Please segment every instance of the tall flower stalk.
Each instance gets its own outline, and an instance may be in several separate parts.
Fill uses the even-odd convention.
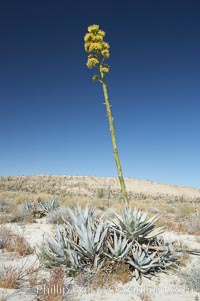
[[[111,137],[115,161],[116,165],[122,194],[124,202],[128,204],[128,197],[125,183],[122,171],[122,168],[118,152],[117,142],[116,137],[113,120],[110,103],[108,95],[107,86],[105,77],[107,72],[108,73],[110,68],[109,65],[105,64],[105,60],[109,58],[110,54],[109,49],[110,47],[108,43],[104,41],[105,32],[99,29],[99,25],[92,25],[88,27],[88,31],[84,38],[85,45],[85,50],[88,54],[87,66],[90,70],[94,67],[97,68],[98,73],[93,76],[93,81],[99,81],[102,85],[103,92],[104,96],[107,115],[109,123]]]

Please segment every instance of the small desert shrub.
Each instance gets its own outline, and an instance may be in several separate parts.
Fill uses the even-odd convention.
[[[12,202],[11,200],[7,199],[0,201],[0,212],[7,213],[9,213],[9,210],[11,206]]]
[[[9,245],[13,235],[12,231],[7,227],[3,226],[0,226],[0,249],[4,249]]]
[[[186,226],[188,234],[199,234],[200,236],[200,216],[199,216],[195,213],[196,214],[191,214],[188,218],[187,223],[186,221]]]
[[[23,223],[21,224],[28,223],[35,223],[36,221],[35,217],[29,212],[25,213],[26,212],[17,212],[10,217],[10,221],[8,222],[13,223]]]
[[[97,198],[100,199],[104,198],[106,196],[106,192],[105,189],[101,188],[100,188],[98,189],[97,190]]]
[[[53,196],[50,194],[45,193],[31,192],[21,192],[19,193],[15,196],[15,201],[17,205],[18,203],[18,205],[23,203],[30,199],[34,201],[39,200],[37,199],[41,199],[45,201],[46,201]]]
[[[40,268],[35,262],[29,266],[26,261],[20,266],[11,266],[13,265],[7,266],[2,266],[0,272],[0,288],[19,288],[22,281],[25,281],[29,275],[34,275],[32,274],[37,273]]]
[[[109,280],[110,284],[110,285],[114,285],[116,283],[120,283],[124,284],[130,281],[131,277],[131,272],[128,266],[122,262],[118,262],[114,267],[112,271],[112,273]],[[107,282],[108,280],[106,276]]]
[[[6,223],[25,222],[34,222],[35,220],[31,216],[29,212],[22,212],[17,204],[13,202],[12,201],[6,211],[1,214],[1,211],[0,214],[0,222],[1,224]]]
[[[19,274],[20,274],[16,267],[9,266],[7,267],[3,267],[1,271],[0,272],[0,287],[3,288],[19,288],[19,279],[21,278]]]
[[[187,217],[191,215],[193,212],[194,214],[194,208],[190,205],[192,204],[177,204],[176,206],[178,215],[182,217]]]
[[[152,299],[148,293],[144,292],[143,291],[140,295],[139,293],[139,296],[141,300],[142,301],[152,301]]]
[[[2,215],[0,212],[0,224],[3,224],[10,223],[11,218],[11,214],[7,213],[3,213]]]
[[[188,252],[184,251],[183,250],[182,255],[179,261],[180,266],[182,266],[186,267],[187,266],[190,259],[190,256]]]
[[[14,234],[8,227],[2,226],[0,228],[0,248],[5,250],[8,252],[14,252],[19,255],[22,256],[24,256],[33,253],[33,251],[32,249],[24,237],[24,235],[22,234]]]
[[[26,256],[24,255],[32,254],[33,252],[33,250],[28,243],[24,237],[23,234],[19,234],[21,235],[15,235],[13,245],[13,251],[21,256]]]
[[[131,272],[128,266],[124,263],[120,262],[116,263],[116,262],[111,263],[110,261],[107,261],[104,265],[103,269],[95,273],[89,273],[85,272],[81,273],[75,278],[76,284],[77,285],[81,287],[87,288],[89,291],[94,290],[96,290],[101,287],[102,288],[113,288],[117,285],[115,284],[118,283],[124,284],[131,280],[132,276],[131,277]]]
[[[66,300],[66,291],[65,276],[63,271],[61,267],[58,267],[51,270],[50,274],[50,278],[49,280],[45,279],[41,279],[43,280],[39,282],[39,286],[42,288],[41,291],[42,292],[38,292],[41,299],[39,300],[48,301],[62,301]]]
[[[198,292],[200,292],[200,285],[199,287],[200,281],[200,258],[198,258],[191,266],[183,269],[179,272],[179,276],[181,277],[183,284],[189,289]]]

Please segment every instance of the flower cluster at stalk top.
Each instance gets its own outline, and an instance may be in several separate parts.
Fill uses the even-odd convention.
[[[90,68],[97,67],[101,75],[105,73],[109,72],[109,66],[106,64],[104,64],[105,59],[109,58],[110,55],[109,50],[109,44],[103,40],[105,36],[105,32],[99,29],[99,25],[92,25],[88,27],[88,31],[85,36],[84,38],[85,46],[84,44],[85,50],[88,54],[89,52],[87,63],[87,67]],[[94,80],[98,80],[98,75],[94,75],[93,78]]]

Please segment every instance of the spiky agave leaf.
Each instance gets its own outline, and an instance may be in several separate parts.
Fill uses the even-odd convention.
[[[99,262],[102,256],[108,230],[108,223],[102,220],[99,220],[95,218],[94,210],[89,206],[86,206],[85,210],[78,206],[74,211],[69,210],[70,222],[65,219],[65,229],[68,234],[66,238],[69,244],[70,248],[75,251],[79,259],[80,264],[84,270],[88,269],[88,271],[100,269],[104,261]],[[73,235],[68,235],[73,232]]]
[[[74,225],[80,227],[84,225],[86,228],[89,223],[93,223],[94,221],[95,212],[95,208],[93,208],[89,205],[87,204],[84,210],[79,204],[74,211],[69,208],[68,210],[69,214],[69,216]]]
[[[155,223],[159,218],[158,214],[148,219],[148,213],[135,208],[134,209],[127,206],[126,205],[122,211],[121,215],[114,212],[115,217],[117,218],[117,222],[114,222],[116,228],[119,232],[124,233],[124,235],[128,238],[136,239],[140,242],[141,242],[147,239],[153,238],[159,235],[164,231],[163,227],[157,228],[155,230]]]
[[[73,234],[70,230],[66,233],[66,229],[62,228],[57,225],[57,226],[54,237],[52,235],[46,234],[44,238],[43,251],[43,257],[49,258],[51,261],[54,260],[55,264],[59,264],[64,263],[62,264],[67,264],[68,262],[67,250],[69,249],[69,244],[67,238],[67,236],[71,237]]]
[[[87,226],[83,225],[83,224],[80,226],[76,224],[72,224],[71,227],[74,227],[74,231],[76,232],[77,236],[77,240],[67,238],[70,245],[79,253],[80,257],[84,260],[94,260],[96,254],[100,254],[103,252],[103,248],[108,229],[107,225],[108,224],[103,221],[99,221],[101,222],[96,222],[92,224],[88,223]],[[69,222],[68,224],[67,222],[66,227],[70,227]]]
[[[172,266],[177,266],[178,256],[179,258],[182,254],[181,253],[176,251],[176,249],[173,244],[174,243],[168,243],[167,245],[163,238],[162,242],[163,251],[161,256],[161,260],[163,267],[163,269],[165,269]]]
[[[148,250],[143,251],[140,245],[138,244],[138,245],[133,247],[132,251],[132,255],[129,258],[127,262],[128,263],[132,266],[135,270],[136,279],[140,278],[143,275],[151,274],[155,272],[155,271],[158,267],[162,267],[161,260],[160,256],[158,255],[157,251],[154,252],[150,254],[149,255]]]
[[[51,263],[51,265],[57,265],[64,264],[67,268],[69,272],[70,273],[74,273],[82,269],[82,263],[81,263],[79,254],[73,249],[69,243],[69,239],[71,241],[77,242],[77,238],[74,232],[72,227],[67,229],[62,229],[62,230],[57,226],[54,237],[48,235],[44,238],[46,238],[44,246],[43,245],[42,256],[47,264]]]
[[[34,209],[34,205],[32,200],[29,200],[25,202],[20,205],[20,209],[23,211],[32,211]]]
[[[72,249],[69,247],[66,251],[68,258],[69,263],[68,267],[68,271],[73,273],[77,273],[79,271],[84,269],[84,268],[80,260],[79,256],[76,251]]]
[[[37,205],[39,210],[45,213],[47,213],[54,210],[59,207],[59,202],[57,200],[53,199],[49,199],[49,200],[45,202],[43,201],[38,202]]]
[[[115,229],[114,229],[112,234],[113,234],[109,242],[109,240],[107,241],[108,253],[105,255],[114,260],[118,260],[124,258],[128,253],[132,245],[132,242],[128,242],[130,241],[125,237],[123,237],[121,233],[117,233]]]

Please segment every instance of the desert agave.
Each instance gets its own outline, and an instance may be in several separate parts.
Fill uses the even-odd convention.
[[[34,208],[33,201],[31,200],[29,200],[25,202],[20,205],[20,209],[23,211],[28,212],[32,211]]]
[[[84,259],[95,260],[95,256],[103,252],[103,249],[108,229],[107,223],[102,220],[98,221],[94,219],[93,211],[87,208],[86,207],[85,211],[77,210],[75,215],[72,211],[69,211],[69,215],[72,221],[71,223],[66,220],[66,228],[71,230],[75,232],[78,239],[76,240],[68,238],[68,241],[72,248],[76,250],[83,260]]]
[[[54,210],[59,207],[59,202],[57,200],[53,199],[49,199],[48,201],[44,202],[42,201],[38,202],[38,209],[42,211],[42,212],[47,214],[49,212]]]
[[[122,214],[120,215],[115,212],[114,213],[115,217],[117,218],[117,222],[114,223],[115,227],[118,231],[122,233],[128,238],[133,239],[137,239],[138,242],[142,242],[146,240],[148,240],[155,237],[160,234],[164,231],[162,227],[155,229],[155,223],[159,218],[160,217],[156,215],[150,218],[147,217],[148,213],[135,208],[134,209],[127,206],[126,205],[122,211]]]
[[[155,236],[162,231],[160,229],[154,230],[154,223],[157,217],[147,219],[147,213],[143,213],[136,209],[132,210],[128,208],[124,209],[122,217],[117,214],[118,222],[112,223],[104,220],[102,217],[98,219],[95,214],[95,210],[88,206],[84,209],[79,206],[74,210],[68,209],[68,213],[67,220],[63,219],[65,223],[61,229],[58,225],[54,237],[46,236],[45,252],[46,258],[54,262],[54,264],[64,264],[69,273],[73,274],[80,271],[89,272],[95,272],[102,268],[106,267],[105,263],[109,260],[114,264],[121,261],[133,268],[137,279],[143,274],[147,276],[152,274],[156,271],[165,269],[172,264],[177,262],[173,254],[174,250],[172,245],[166,244],[163,239],[159,239]]]
[[[88,224],[93,224],[95,219],[95,208],[92,208],[88,203],[84,210],[79,204],[74,211],[69,208],[68,209],[69,217],[74,226],[79,227],[79,228],[82,226],[87,227]],[[63,220],[68,223],[69,222],[64,219]]]
[[[36,200],[38,201],[30,201],[32,200],[27,201],[20,206],[21,210],[27,212],[31,212],[35,215],[39,214],[39,216],[45,216],[47,213],[52,211],[59,207],[59,204],[57,200],[53,199],[51,199],[47,201],[43,201],[40,199]]]
[[[61,228],[57,226],[55,233],[55,236],[53,237],[50,235],[46,234],[45,237],[43,248],[42,256],[41,257],[45,258],[45,261],[54,264],[67,264],[68,261],[67,254],[66,252],[69,247],[68,241],[66,239],[66,234],[65,229],[60,230],[62,229]]]
[[[170,266],[175,265],[176,267],[178,258],[179,257],[182,255],[182,252],[177,252],[177,250],[173,243],[166,243],[164,239],[162,238],[157,240],[156,241],[157,246],[158,244],[158,248],[162,249],[161,260],[163,268],[164,269],[169,267]]]
[[[46,241],[46,247],[45,251],[46,255],[46,258],[52,259],[58,264],[65,264],[69,272],[78,272],[78,270],[82,270],[86,271],[97,270],[102,267],[103,261],[102,259],[104,247],[108,230],[108,223],[107,223],[101,219],[99,220],[95,219],[94,211],[90,206],[86,206],[85,210],[78,206],[73,212],[70,208],[69,211],[69,221],[65,219],[65,225],[62,231],[57,227],[55,237],[47,236]]]
[[[115,229],[114,228],[112,235],[108,241],[107,242],[108,251],[105,255],[114,260],[116,260],[123,259],[128,253],[132,245],[132,242],[128,242],[130,241],[125,237],[123,237],[121,233],[117,233]]]
[[[4,248],[4,244],[3,239],[0,235],[0,249],[3,249]]]
[[[134,246],[132,250],[132,256],[128,259],[127,263],[134,268],[135,274],[135,276],[137,280],[143,275],[147,276],[152,275],[155,271],[155,270],[159,268],[159,267],[162,268],[161,258],[158,254],[156,250],[155,252],[149,254],[148,249],[143,251],[140,245],[138,244]]]

